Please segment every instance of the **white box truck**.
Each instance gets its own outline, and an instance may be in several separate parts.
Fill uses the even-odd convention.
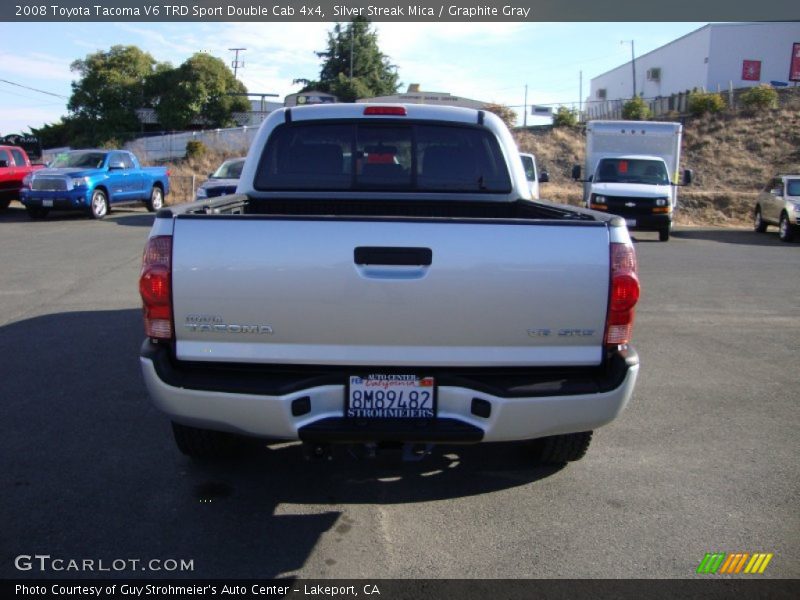
[[[623,121],[590,121],[586,127],[586,179],[581,179],[581,165],[574,165],[572,178],[584,182],[584,202],[588,208],[620,216],[625,219],[629,229],[644,231],[658,231],[660,241],[669,240],[677,198],[677,187],[691,184],[692,172],[685,169],[681,179],[679,170],[682,124],[672,122]]]

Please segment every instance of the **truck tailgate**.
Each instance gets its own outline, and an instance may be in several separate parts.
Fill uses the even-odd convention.
[[[609,235],[602,223],[476,221],[348,218],[300,218],[180,216],[174,224],[173,295],[178,360],[251,363],[384,365],[389,366],[580,366],[600,364],[609,285]]]

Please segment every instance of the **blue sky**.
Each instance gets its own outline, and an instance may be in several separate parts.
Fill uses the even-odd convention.
[[[579,71],[583,71],[583,96],[587,96],[589,79],[630,60],[630,44],[620,42],[634,40],[637,57],[706,24],[697,23],[518,23],[373,23],[379,34],[380,48],[397,66],[403,92],[409,83],[420,83],[422,89],[515,106],[523,106],[526,83],[528,87],[528,104],[576,103],[579,95]],[[233,57],[230,47],[248,48],[240,57],[246,64],[238,73],[250,92],[288,94],[300,89],[291,82],[297,78],[317,78],[320,63],[313,51],[325,49],[330,23],[14,23],[0,23],[0,81],[0,134],[16,133],[51,122],[66,114],[66,104],[74,74],[69,67],[71,62],[99,50],[107,50],[114,44],[137,45],[158,60],[178,65],[195,52],[205,51],[230,63]]]

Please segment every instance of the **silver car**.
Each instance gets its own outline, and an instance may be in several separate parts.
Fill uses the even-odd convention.
[[[761,233],[766,231],[769,224],[778,226],[780,239],[785,242],[790,242],[800,229],[800,175],[779,175],[772,178],[764,189],[759,193],[754,210],[754,230]]]

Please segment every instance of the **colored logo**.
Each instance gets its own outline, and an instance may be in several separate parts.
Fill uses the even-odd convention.
[[[696,571],[699,574],[762,574],[773,557],[773,553],[706,553]]]

